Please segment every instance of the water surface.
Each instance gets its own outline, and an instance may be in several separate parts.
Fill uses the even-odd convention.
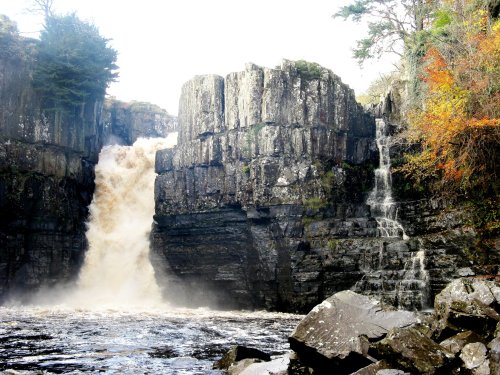
[[[287,338],[302,317],[297,315],[262,312],[219,312],[202,309],[191,310],[187,309],[144,311],[95,310],[33,307],[0,307],[0,371],[15,370],[21,373],[49,373],[170,374],[221,374],[222,372],[212,369],[213,362],[221,357],[223,353],[233,345],[238,344],[258,348],[272,355],[279,355],[289,352]]]

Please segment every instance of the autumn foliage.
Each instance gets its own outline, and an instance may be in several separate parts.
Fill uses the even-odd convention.
[[[438,30],[434,30],[434,36],[426,47],[427,51],[423,60],[423,74],[421,78],[425,83],[426,90],[421,108],[414,110],[410,116],[410,122],[415,135],[422,147],[421,152],[409,155],[403,171],[420,183],[430,184],[432,190],[457,196],[462,196],[466,199],[487,201],[497,214],[489,212],[491,217],[487,224],[492,229],[500,227],[498,220],[499,172],[500,116],[500,21],[492,20],[486,9],[476,5],[473,0],[445,1],[448,22]]]

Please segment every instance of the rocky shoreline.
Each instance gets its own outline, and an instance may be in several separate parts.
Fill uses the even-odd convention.
[[[459,374],[482,375],[496,375],[500,373],[500,284],[497,279],[489,280],[482,278],[460,278],[451,282],[436,296],[433,313],[414,312],[398,310],[375,299],[349,291],[343,291],[335,294],[318,305],[300,322],[289,338],[290,346],[293,351],[290,355],[266,361],[265,353],[257,353],[242,347],[232,348],[215,366],[226,370],[231,375],[267,374],[282,375],[330,374],[349,375]]]

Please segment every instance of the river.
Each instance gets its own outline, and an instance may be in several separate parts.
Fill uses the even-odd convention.
[[[254,347],[273,355],[280,355],[289,351],[287,337],[302,317],[298,315],[265,312],[215,311],[204,309],[127,310],[99,309],[91,310],[57,307],[20,306],[16,307],[0,307],[0,371],[12,370],[18,373],[61,373],[70,374],[93,373],[122,374],[219,374],[223,372],[212,369],[213,362],[221,357],[226,350],[236,344]]]

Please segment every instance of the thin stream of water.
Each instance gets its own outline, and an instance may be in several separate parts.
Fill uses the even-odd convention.
[[[392,196],[392,183],[390,151],[390,146],[391,136],[389,135],[386,122],[382,119],[376,119],[376,141],[379,152],[379,166],[375,171],[375,184],[373,189],[368,196],[367,203],[371,207],[372,216],[377,220],[377,229],[379,237],[401,237],[404,239],[408,239],[403,227],[397,218],[398,213],[397,206]]]

